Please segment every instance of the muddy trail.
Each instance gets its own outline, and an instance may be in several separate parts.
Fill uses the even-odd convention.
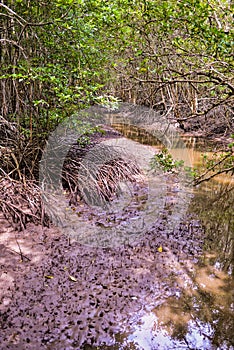
[[[166,212],[157,221],[151,231],[144,235],[137,244],[110,249],[87,247],[75,241],[71,242],[68,237],[62,234],[56,229],[30,225],[25,232],[16,233],[1,219],[1,284],[0,339],[1,349],[88,349],[92,346],[101,346],[112,349],[117,348],[115,337],[130,324],[136,315],[144,311],[146,305],[152,308],[162,303],[167,298],[177,294],[182,290],[184,282],[191,283],[190,264],[197,261],[197,257],[201,251],[201,229],[199,223],[189,218],[174,231],[166,230]]]

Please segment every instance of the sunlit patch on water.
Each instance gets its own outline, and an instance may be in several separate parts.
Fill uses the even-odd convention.
[[[120,338],[121,345],[120,349],[127,349],[148,350],[159,349],[164,350],[175,349],[214,350],[233,349],[232,337],[233,325],[233,319],[232,315],[233,311],[232,293],[233,287],[226,274],[211,266],[208,266],[202,270],[202,275],[200,269],[194,272],[194,283],[193,287],[185,290],[181,296],[168,298],[166,302],[151,311],[144,314],[128,335],[123,335]],[[218,277],[219,283],[214,283]],[[213,275],[209,274],[213,269]]]
[[[138,349],[150,350],[155,349],[165,350],[182,349],[189,349],[190,347],[193,349],[212,349],[212,344],[209,338],[213,336],[213,331],[211,325],[208,323],[203,323],[198,320],[193,321],[192,319],[188,321],[186,329],[181,325],[181,329],[178,324],[178,329],[174,330],[170,330],[162,323],[159,320],[154,313],[150,313],[142,318],[142,324],[138,326],[132,334],[126,339],[126,344],[133,342]],[[175,335],[174,332],[179,332]]]

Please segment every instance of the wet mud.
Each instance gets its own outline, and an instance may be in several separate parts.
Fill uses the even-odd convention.
[[[56,228],[43,228],[28,223],[26,230],[16,233],[2,217],[0,223],[0,346],[2,350],[39,349],[63,350],[76,349],[118,349],[117,340],[141,315],[161,305],[169,298],[176,297],[182,293],[185,285],[193,285],[193,264],[197,263],[202,250],[204,233],[200,222],[188,214],[180,219],[181,223],[175,227],[169,226],[170,214],[175,204],[177,193],[173,187],[173,180],[171,192],[167,192],[165,206],[160,209],[154,224],[135,241],[110,248],[92,247],[80,243]],[[97,212],[82,203],[74,207],[69,207],[76,217],[80,217],[104,229],[117,226],[121,223],[127,226],[139,213],[139,206],[145,201],[143,197],[140,202],[133,202],[127,211],[107,216],[101,212]],[[144,185],[141,190],[144,198],[145,190]],[[119,133],[110,136],[118,137]],[[137,187],[138,197],[140,192]]]
[[[52,228],[49,229],[31,225],[23,232],[17,234],[11,231],[4,220],[1,221],[2,234],[1,239],[1,261],[0,324],[0,339],[1,349],[87,349],[91,346],[114,346],[116,336],[127,327],[135,315],[140,315],[146,308],[153,308],[163,303],[167,298],[180,293],[185,282],[189,283],[190,263],[196,262],[201,251],[202,239],[202,232],[199,222],[188,217],[177,229],[169,230],[166,226],[167,216],[165,211],[150,230],[135,244],[122,246],[115,249],[107,248],[95,248],[82,245]],[[18,246],[14,241],[18,238]],[[22,253],[20,256],[19,245]]]

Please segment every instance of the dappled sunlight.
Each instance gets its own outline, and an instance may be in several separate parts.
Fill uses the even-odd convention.
[[[19,281],[22,275],[22,281],[33,266],[40,264],[45,259],[45,255],[49,254],[49,251],[46,251],[44,245],[44,240],[49,231],[50,238],[57,236],[59,233],[57,229],[53,228],[49,230],[40,226],[36,226],[32,224],[28,224],[26,229],[22,232],[18,232],[1,216],[0,223],[0,273],[0,311],[3,312],[9,305],[12,301],[12,297],[15,289],[15,284],[19,286],[21,282]]]
[[[169,297],[166,302],[146,313],[141,317],[139,322],[133,329],[130,335],[124,337],[122,343],[126,345],[132,343],[136,345],[138,349],[144,350],[159,349],[163,350],[184,349],[190,348],[211,350],[218,345],[217,349],[230,349],[230,342],[232,334],[232,292],[233,288],[227,275],[223,271],[216,272],[222,282],[218,284],[206,282],[209,278],[211,270],[211,265],[201,269],[197,268],[195,274],[195,282],[193,286],[186,287],[180,296],[174,297]],[[222,329],[219,324],[223,322],[223,316],[226,320],[226,327]]]
[[[225,281],[229,278],[228,277],[223,271],[218,271],[218,270],[211,267],[205,267],[199,269],[199,274],[197,275],[195,280],[198,284],[202,290],[204,290],[207,292],[211,293],[216,294],[219,296],[225,295],[225,291],[222,291],[225,285]]]
[[[140,192],[139,187],[129,195],[136,202],[130,203],[128,196],[125,207],[130,211],[121,216],[117,212],[118,200],[121,209],[121,197],[114,199],[111,203],[116,212],[107,214],[102,207],[98,213],[80,200],[79,206],[70,206],[65,192],[63,201],[58,198],[53,204],[55,210],[63,205],[65,214],[69,221],[82,219],[84,224],[79,233],[83,232],[85,238],[89,238],[89,232],[93,233],[92,227],[100,227],[112,239],[108,232],[109,227],[113,227],[113,234],[121,219],[125,234],[135,221],[137,213],[148,209],[152,225],[142,233],[137,238],[115,247],[111,246],[106,247],[82,245],[74,236],[64,235],[56,229],[46,229],[29,223],[24,231],[17,233],[8,225],[0,235],[1,253],[0,263],[4,267],[0,278],[1,296],[1,311],[4,318],[3,326],[7,328],[4,344],[20,348],[27,334],[34,334],[38,346],[42,343],[56,350],[61,346],[81,347],[85,342],[91,343],[85,349],[97,349],[101,344],[101,349],[142,350],[204,349],[213,350],[214,346],[221,350],[229,348],[232,331],[232,318],[233,306],[231,278],[232,272],[232,188],[222,183],[219,187],[216,180],[212,182],[212,191],[204,191],[203,184],[194,191],[190,187],[184,197],[179,197],[183,189],[176,180],[176,174],[157,176],[157,181],[152,181],[151,198],[146,191]],[[183,216],[178,210],[178,197],[183,206]],[[150,146],[143,146],[142,151],[148,151]],[[172,225],[172,218],[176,219],[178,225]],[[143,157],[143,164],[147,163],[148,159]],[[35,323],[35,316],[41,322]],[[45,335],[41,341],[41,331]],[[91,228],[87,230],[87,221]],[[155,206],[159,207],[156,215]],[[195,218],[194,211],[198,214]]]
[[[0,1],[0,314],[0,349],[8,350],[234,350],[233,334],[234,246],[234,114],[233,17],[231,0],[135,1],[67,0],[36,1],[32,0]]]

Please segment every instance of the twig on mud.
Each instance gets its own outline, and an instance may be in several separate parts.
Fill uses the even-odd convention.
[[[8,249],[21,256],[21,258],[22,262],[24,258],[28,260],[29,261],[31,261],[30,257],[29,259],[26,255],[24,255],[22,251],[19,243],[15,235],[15,239],[19,249],[20,253],[14,250],[15,249],[8,248]]]

